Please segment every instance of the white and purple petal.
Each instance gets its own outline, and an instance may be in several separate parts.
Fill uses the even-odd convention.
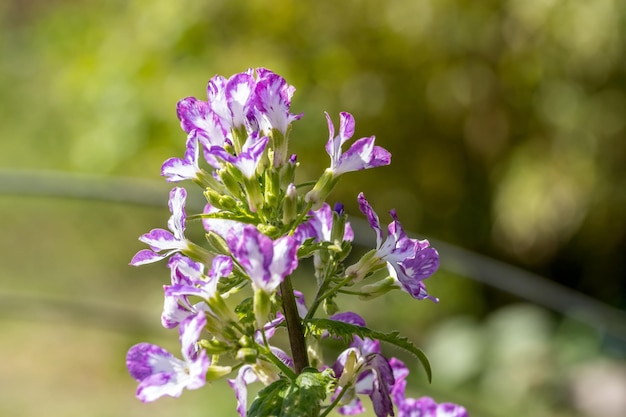
[[[180,187],[176,187],[170,191],[170,196],[168,204],[171,214],[172,214],[168,221],[168,227],[179,241],[184,241],[185,239],[184,235],[186,215],[185,210],[186,198],[187,194],[185,189]]]
[[[193,180],[198,178],[201,171],[198,164],[199,150],[199,145],[197,136],[194,134],[190,134],[187,141],[186,151],[183,159],[177,158],[170,158],[164,162],[161,168],[161,175],[165,177],[168,182],[176,182],[186,180]]]
[[[391,155],[388,151],[381,147],[374,145],[375,137],[371,136],[372,137],[362,138],[354,142],[347,151],[340,156],[331,167],[335,176],[341,175],[345,173],[383,166],[389,165],[391,161]]]
[[[247,386],[250,384],[259,380],[251,365],[244,365],[239,370],[236,378],[227,381],[235,392],[237,403],[237,411],[241,417],[246,417],[247,411]]]

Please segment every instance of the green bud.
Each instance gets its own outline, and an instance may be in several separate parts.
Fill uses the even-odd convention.
[[[288,126],[287,133],[284,136],[279,129],[273,128],[270,135],[271,139],[272,149],[274,149],[274,153],[273,164],[274,167],[281,167],[285,163],[287,159],[288,141],[288,134],[290,129]]]
[[[246,192],[248,205],[251,212],[255,213],[257,210],[262,208],[264,204],[264,201],[259,181],[255,178],[244,178],[243,183]]]
[[[212,253],[227,255],[230,255],[230,250],[227,244],[223,238],[219,235],[212,231],[211,231],[206,234],[206,238],[209,245],[209,249],[210,249]]]
[[[272,225],[264,224],[260,224],[256,226],[258,230],[265,235],[271,237],[275,237],[279,231],[279,229]]]
[[[279,201],[281,190],[280,192],[280,187],[278,173],[276,170],[270,169],[265,170],[265,198],[266,206],[277,207]]]
[[[283,201],[283,214],[282,221],[284,225],[288,225],[296,219],[298,212],[297,214],[298,197],[295,185],[293,184],[288,184],[285,197]]]
[[[255,289],[254,296],[253,307],[257,328],[262,328],[266,322],[271,309],[271,300],[269,295],[260,289]]]
[[[238,360],[243,361],[247,363],[255,363],[257,358],[258,358],[258,352],[256,349],[252,348],[241,348],[237,351],[236,358]]]
[[[345,231],[345,227],[348,216],[341,208],[342,214],[338,213],[334,210],[332,210],[333,221],[332,225],[331,234],[331,241],[337,246],[341,247],[344,237]]]
[[[339,308],[335,301],[332,299],[325,299],[324,301],[323,308],[326,314],[330,316],[331,316],[338,312]]]
[[[240,181],[237,177],[241,177],[241,173],[231,164],[226,163],[223,168],[216,171],[219,177],[222,181],[229,193],[236,198],[243,200],[244,196],[241,188]]]
[[[247,347],[254,346],[255,343],[254,342],[251,338],[251,337],[247,335],[242,335],[238,341],[238,342],[241,347]]]
[[[232,371],[232,367],[228,366],[209,366],[208,370],[206,374],[206,380],[209,381],[216,380],[225,376],[231,373]]]
[[[230,211],[235,211],[237,208],[237,200],[232,197],[233,196],[221,194],[212,189],[206,189],[204,193],[205,197],[210,205],[221,210]]]
[[[379,297],[391,291],[399,288],[394,278],[390,276],[375,283],[363,286],[360,290],[362,294],[358,297],[363,300],[367,300]]]
[[[289,158],[285,164],[280,167],[279,172],[279,182],[281,189],[286,189],[287,185],[293,183],[295,179],[295,173],[296,169],[299,165],[296,158],[295,154]]]
[[[210,341],[203,339],[198,342],[199,346],[205,349],[209,355],[219,355],[224,353],[228,351],[230,347],[230,345],[222,341],[220,341],[214,338]]]

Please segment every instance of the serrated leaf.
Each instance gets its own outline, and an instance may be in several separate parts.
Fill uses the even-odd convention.
[[[284,396],[289,387],[289,381],[285,379],[279,379],[259,392],[257,396],[249,408],[247,413],[247,417],[263,417],[280,416],[281,414],[284,400]]]
[[[261,391],[248,410],[247,417],[315,417],[319,416],[322,404],[335,381],[331,368],[321,372],[313,368],[307,368],[293,381],[282,379],[275,382]]]
[[[370,329],[366,327],[328,319],[311,319],[305,323],[306,327],[306,331],[310,334],[320,337],[326,332],[335,337],[341,338],[347,343],[351,342],[354,334],[362,338],[368,337],[369,338],[383,341],[403,349],[412,354],[419,360],[427,375],[428,381],[432,382],[432,371],[427,357],[423,351],[417,347],[408,339],[397,332],[385,333]]]

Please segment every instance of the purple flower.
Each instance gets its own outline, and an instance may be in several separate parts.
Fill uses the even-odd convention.
[[[408,375],[408,369],[403,362],[395,358],[391,358],[389,362],[391,366],[395,380],[391,393],[393,400],[398,410],[398,417],[468,417],[468,413],[464,407],[451,403],[443,403],[437,404],[431,397],[422,397],[417,399],[405,397],[406,379]]]
[[[332,238],[331,234],[333,225],[333,211],[327,203],[325,203],[317,210],[312,210],[307,214],[311,217],[306,222],[297,227],[294,235],[299,242],[304,242],[306,239],[313,238],[315,242],[332,242]],[[354,237],[353,231],[349,223],[346,222],[343,239],[345,241],[352,241]]]
[[[206,375],[210,365],[210,361],[205,351],[197,349],[197,342],[206,323],[206,319],[202,311],[180,324],[180,341],[182,349],[182,360],[175,357],[166,350],[158,346],[147,343],[141,343],[132,347],[127,354],[127,367],[132,377],[139,381],[137,396],[142,402],[151,402],[164,395],[175,397],[180,396],[184,388],[195,389],[202,387],[206,382]]]
[[[188,295],[178,295],[168,294],[168,289],[173,287],[190,286],[204,275],[204,265],[195,262],[190,259],[179,254],[174,254],[168,262],[168,266],[171,272],[171,279],[172,285],[163,287],[165,293],[163,311],[161,317],[161,323],[166,328],[174,328],[189,317],[199,312],[208,310],[208,306],[203,302],[192,305],[187,296]]]
[[[298,245],[296,240],[290,236],[284,236],[274,240],[264,235],[251,225],[246,225],[241,235],[231,235],[228,244],[235,258],[239,262],[251,279],[254,288],[269,294],[276,290],[285,277],[290,274],[298,265],[297,251]]]
[[[171,214],[168,223],[169,230],[160,229],[153,229],[148,233],[141,236],[139,240],[149,245],[151,249],[145,249],[138,252],[131,261],[130,264],[136,266],[155,262],[165,258],[175,253],[192,249],[190,242],[184,237],[186,215],[185,208],[186,192],[184,188],[177,187],[171,190],[168,204]]]
[[[241,152],[236,156],[229,153],[221,147],[212,147],[209,152],[225,161],[230,163],[237,167],[244,177],[249,179],[256,178],[256,173],[257,167],[260,161],[269,139],[265,137],[258,138],[256,133],[252,133],[248,138],[244,144]]]
[[[301,118],[302,114],[295,115],[289,113],[291,101],[295,88],[287,84],[284,78],[265,68],[257,68],[256,71],[258,78],[254,93],[254,106],[256,110],[256,117],[261,128],[266,134],[270,134],[272,129],[276,129],[284,136],[287,132],[287,128],[292,122]]]
[[[416,299],[431,298],[434,302],[439,300],[428,295],[422,281],[432,275],[439,268],[439,256],[436,250],[430,247],[427,240],[412,239],[408,237],[397,218],[395,210],[391,210],[390,214],[393,220],[388,226],[388,234],[384,237],[378,216],[361,192],[358,197],[360,209],[376,233],[376,246],[374,258],[362,263],[349,267],[347,273],[353,273],[359,280],[378,265],[377,261],[385,261],[391,267],[392,275],[397,281],[397,285]]]
[[[182,129],[189,134],[195,134],[207,150],[212,146],[224,146],[227,141],[230,141],[229,133],[230,125],[223,121],[217,113],[211,107],[210,103],[199,100],[193,97],[189,97],[179,101],[177,105],[177,115],[181,122]]]
[[[204,300],[192,306],[189,301],[188,296],[196,296],[208,301],[218,296],[217,285],[220,278],[227,276],[231,273],[233,266],[232,261],[229,257],[221,255],[215,257],[212,262],[212,267],[207,277],[204,273],[204,266],[180,255],[174,255],[168,264],[171,270],[172,278],[172,285],[164,287],[165,297],[162,324],[167,328],[175,327],[187,317],[201,311],[212,313],[211,309]]]
[[[355,171],[382,166],[389,165],[391,160],[391,154],[383,148],[374,145],[375,140],[374,136],[361,138],[355,141],[344,153],[342,149],[343,145],[353,136],[355,123],[352,114],[345,112],[340,112],[339,134],[335,137],[335,130],[330,116],[326,113],[329,131],[329,138],[325,147],[331,161],[330,167],[327,168],[312,190],[305,195],[305,201],[312,204],[313,209],[319,208],[338,181],[338,177],[345,173]]]
[[[340,112],[340,119],[339,134],[335,137],[335,130],[330,116],[326,113],[330,137],[326,145],[326,151],[329,155],[331,159],[331,164],[330,169],[335,177],[347,172],[356,171],[380,166],[389,165],[391,160],[391,154],[383,148],[378,146],[374,146],[375,136],[361,138],[354,142],[344,154],[341,146],[353,136],[355,123],[352,114],[345,112]]]

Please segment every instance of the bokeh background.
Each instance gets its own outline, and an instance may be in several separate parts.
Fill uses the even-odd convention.
[[[373,327],[401,330],[425,350],[432,362],[435,378],[430,386],[415,365],[410,394],[466,404],[472,416],[624,417],[626,409],[626,3],[620,0],[387,0],[249,1],[205,0],[11,0],[0,2],[0,391],[0,416],[234,416],[235,400],[225,382],[146,405],[133,398],[136,384],[125,372],[125,351],[136,342],[150,341],[177,351],[177,334],[159,328],[163,284],[169,279],[164,264],[131,269],[127,262],[141,246],[136,237],[152,228],[166,225],[168,185],[157,176],[163,160],[182,155],[185,137],[175,116],[175,102],[188,95],[204,99],[207,80],[217,73],[227,76],[250,67],[265,66],[284,76],[297,90],[291,107],[306,116],[294,125],[291,148],[300,156],[302,180],[315,178],[329,164],[323,146],[328,136],[323,112],[351,111],[356,119],[356,137],[377,135],[377,143],[393,153],[392,166],[346,176],[331,197],[359,217],[355,197],[362,189],[379,214],[395,207],[405,227],[441,244],[442,270],[428,282],[429,291],[442,299],[439,305],[395,294],[367,305],[344,299],[343,306],[361,312]]]

